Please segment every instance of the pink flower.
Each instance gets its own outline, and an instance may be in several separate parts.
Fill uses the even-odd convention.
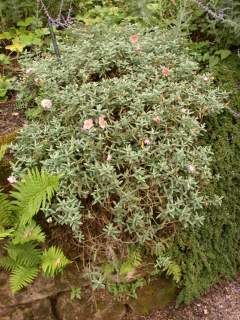
[[[132,35],[130,38],[130,42],[133,44],[136,44],[138,42],[138,38],[139,38],[137,34],[136,35]]]
[[[10,184],[15,184],[17,181],[15,177],[13,176],[9,176],[7,179]]]
[[[144,139],[144,145],[150,145],[151,143],[149,139]]]
[[[163,77],[164,76],[166,77],[169,76],[169,69],[165,67],[163,67],[162,70]]]
[[[30,68],[26,69],[26,74],[27,76],[31,76],[32,75],[34,71],[33,68]]]
[[[153,118],[153,122],[154,121],[156,125],[159,125],[161,121],[160,117],[158,116],[157,116]]]
[[[86,121],[85,119],[83,126],[83,130],[89,130],[93,127],[94,123],[93,125],[93,120],[91,119],[87,119]]]
[[[196,171],[196,169],[194,165],[191,164],[187,166],[187,169],[189,173],[195,173]]]
[[[103,129],[105,129],[107,125],[107,123],[104,118],[104,116],[100,116],[98,120],[99,126]]]
[[[107,161],[111,161],[112,159],[112,157],[109,153],[106,159]]]
[[[52,108],[52,101],[49,99],[44,99],[41,101],[41,105],[44,110],[48,110]]]

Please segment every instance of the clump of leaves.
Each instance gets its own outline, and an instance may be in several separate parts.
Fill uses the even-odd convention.
[[[13,86],[12,84],[15,79],[14,77],[10,77],[0,76],[0,102],[6,101],[8,93],[12,88],[13,90]]]
[[[62,272],[65,266],[70,262],[59,248],[53,246],[42,251],[38,245],[45,242],[45,235],[40,226],[36,224],[33,218],[41,208],[45,208],[58,188],[60,176],[55,175],[51,175],[44,171],[40,171],[33,169],[23,176],[21,181],[17,182],[9,196],[1,192],[0,193],[0,239],[8,239],[7,243],[4,248],[7,254],[0,258],[0,267],[10,272],[10,286],[13,293],[14,293],[31,283],[36,278],[41,268],[45,276],[50,277],[54,277],[57,273]],[[5,147],[1,147],[1,155],[3,156]]]
[[[17,160],[13,165],[13,171],[17,175],[30,166],[42,166],[46,171],[65,172],[59,191],[53,205],[46,208],[46,214],[54,217],[58,223],[70,225],[75,235],[82,243],[88,235],[87,229],[104,242],[109,243],[120,253],[124,243],[142,245],[148,253],[158,256],[157,251],[180,226],[186,228],[203,224],[204,218],[201,210],[208,206],[219,204],[221,199],[214,195],[209,196],[205,191],[207,186],[214,179],[210,169],[212,152],[209,146],[201,145],[200,140],[205,130],[204,119],[208,114],[219,113],[224,107],[225,93],[214,87],[213,80],[210,74],[200,75],[198,64],[194,62],[187,51],[184,39],[176,38],[176,32],[154,29],[142,31],[133,26],[112,27],[110,32],[105,26],[89,28],[69,29],[59,41],[62,54],[62,65],[57,64],[54,54],[32,60],[27,55],[22,61],[23,67],[34,69],[31,77],[24,75],[20,83],[21,95],[19,107],[27,111],[36,109],[40,110],[35,119],[22,132],[13,148]],[[50,107],[46,109],[46,99],[51,100]]]
[[[49,30],[47,28],[43,28],[41,21],[34,17],[29,17],[24,20],[17,21],[17,26],[10,28],[6,31],[0,34],[0,42],[5,48],[5,49],[18,54],[23,52],[26,47],[37,46],[42,46],[44,37],[49,34]]]

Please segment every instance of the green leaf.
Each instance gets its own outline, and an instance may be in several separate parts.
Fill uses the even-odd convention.
[[[62,271],[63,269],[67,264],[71,263],[71,261],[66,258],[63,253],[62,250],[54,246],[53,246],[49,248],[50,249],[44,251],[42,258],[42,268],[45,275],[49,277],[53,277],[56,274]]]
[[[131,262],[127,261],[125,262],[123,262],[120,268],[120,275],[126,274],[130,272],[133,272],[135,269],[133,265],[132,266]]]
[[[1,240],[7,237],[11,236],[14,231],[14,230],[13,228],[9,229],[0,228],[0,240]]]
[[[212,67],[216,66],[219,62],[220,61],[219,57],[214,55],[215,56],[210,56],[209,59],[209,66]]]
[[[20,225],[24,225],[31,221],[32,217],[39,211],[41,207],[45,208],[48,202],[50,202],[54,194],[59,188],[59,183],[60,175],[52,175],[44,171],[40,171],[37,169],[33,169],[28,171],[28,173],[24,175],[21,181],[17,182],[14,187],[14,191],[11,192],[11,196],[15,199],[13,203],[15,207],[15,211],[19,214],[19,219]]]
[[[114,265],[111,263],[107,263],[105,264],[104,264],[102,268],[104,275],[108,275],[114,272],[115,270]]]
[[[3,54],[0,54],[0,64],[2,64],[6,65],[10,64],[10,59],[7,55]]]
[[[17,265],[15,260],[8,256],[3,256],[5,257],[0,257],[0,267],[9,272],[10,271],[12,271],[16,266]]]
[[[33,221],[29,224],[24,226],[20,226],[15,232],[13,235],[13,238],[12,243],[15,244],[22,244],[30,241],[43,242],[45,241],[45,235],[42,231],[40,226],[35,223],[37,222]]]
[[[30,243],[32,242],[26,242],[28,243],[20,244],[16,244],[10,243],[6,248],[9,257],[16,261],[16,264],[19,265],[27,267],[34,267],[40,264],[41,260],[42,253],[40,249],[36,248],[36,244]]]
[[[12,44],[10,45],[8,45],[4,48],[7,50],[9,50],[13,52],[21,53],[23,50],[25,46],[20,40],[19,38],[16,38],[12,40]]]
[[[8,145],[4,144],[5,145],[1,145],[0,148],[0,162],[2,160],[5,154],[8,147]]]
[[[8,199],[7,195],[4,195],[6,194],[0,192],[0,226],[5,227],[7,227],[13,225],[15,216],[14,218],[13,210],[14,208],[12,204]]]
[[[18,267],[14,268],[10,276],[10,287],[13,293],[15,293],[23,288],[29,284],[37,277],[38,273],[38,268],[36,267],[30,267],[16,266]]]
[[[34,17],[27,17],[25,20],[21,20],[17,22],[17,26],[22,27],[26,27],[31,25],[34,21]]]
[[[0,34],[0,41],[3,40],[8,40],[12,39],[13,35],[12,33],[8,32],[4,32]]]
[[[221,59],[222,60],[223,60],[230,56],[231,55],[231,51],[227,49],[222,49],[217,51],[214,53],[220,55]]]

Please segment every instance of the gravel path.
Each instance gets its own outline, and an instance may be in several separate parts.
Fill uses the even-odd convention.
[[[161,311],[157,311],[147,317],[137,317],[129,318],[129,320],[199,320],[240,320],[240,274],[237,279],[233,281],[226,281],[212,287],[208,293],[204,296],[196,300],[188,306],[183,306],[176,308],[172,305]]]

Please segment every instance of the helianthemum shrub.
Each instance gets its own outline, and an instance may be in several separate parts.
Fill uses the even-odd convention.
[[[151,254],[158,259],[157,265],[166,269],[166,263],[170,265],[169,259],[159,258],[172,235],[181,227],[185,228],[204,224],[203,208],[218,204],[221,200],[215,195],[208,196],[205,190],[213,178],[210,168],[212,153],[210,147],[201,144],[200,139],[205,130],[203,119],[209,114],[219,113],[224,107],[223,94],[211,84],[213,80],[209,74],[202,75],[198,74],[198,65],[189,58],[183,39],[176,39],[173,32],[156,29],[143,33],[132,27],[112,28],[74,28],[66,34],[60,44],[62,56],[62,63],[58,64],[54,55],[50,54],[30,60],[27,56],[23,63],[24,68],[31,68],[31,72],[23,75],[20,85],[19,106],[26,110],[29,117],[34,119],[22,132],[13,148],[16,160],[13,166],[14,175],[18,176],[29,167],[41,165],[44,169],[53,172],[64,172],[60,189],[54,203],[45,211],[59,223],[71,226],[75,236],[88,247],[90,239],[95,239],[95,249],[101,248],[101,253],[114,260],[115,255],[121,255],[126,244],[138,245],[144,249],[144,254]]]

